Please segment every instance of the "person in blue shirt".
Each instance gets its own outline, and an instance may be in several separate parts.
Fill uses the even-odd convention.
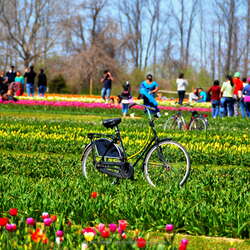
[[[155,99],[156,93],[159,89],[159,86],[157,82],[155,81],[153,81],[153,76],[150,74],[148,74],[145,81],[142,82],[140,86],[140,90],[139,92],[142,97],[143,97],[144,101],[144,105],[150,106],[156,108],[156,113],[160,112],[159,111],[158,107],[158,103]]]
[[[199,95],[199,100],[196,102],[206,102],[207,100],[207,93],[201,88],[200,87],[198,91]]]

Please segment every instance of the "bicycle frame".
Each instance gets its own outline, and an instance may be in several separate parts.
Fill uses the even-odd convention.
[[[151,114],[150,112],[151,108],[144,105],[139,105],[145,107],[147,114],[149,118],[149,125],[151,129],[153,135],[151,140],[145,145],[137,157],[136,161],[132,164],[133,169],[137,164],[145,155],[154,144],[159,142],[160,141],[156,131],[154,127],[154,119]],[[121,160],[121,162],[126,163],[127,163],[130,158],[127,157],[126,149],[125,148],[123,144],[122,138],[118,126],[117,126],[113,129],[115,129],[115,135],[107,134],[99,134],[91,133],[87,136],[91,139],[91,143],[94,143],[94,139],[100,137],[98,138],[103,138],[107,137],[111,139],[110,143],[110,147],[115,143],[119,142],[124,156]],[[105,152],[100,161],[100,162],[104,162],[105,155],[109,150],[110,148],[108,147]],[[96,158],[94,150],[92,150],[93,158],[93,163],[96,164]]]

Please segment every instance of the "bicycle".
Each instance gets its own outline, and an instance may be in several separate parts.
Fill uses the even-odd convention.
[[[120,179],[134,179],[134,170],[139,161],[143,160],[142,170],[148,183],[154,187],[168,182],[178,184],[179,186],[183,186],[189,175],[191,167],[189,155],[184,147],[180,144],[168,138],[160,139],[157,134],[154,123],[155,118],[151,114],[153,108],[143,105],[139,105],[144,107],[148,117],[149,127],[150,134],[149,132],[144,146],[137,152],[128,158],[126,150],[125,150],[118,125],[121,121],[121,118],[117,118],[105,120],[103,122],[104,127],[114,129],[116,133],[112,134],[90,133],[87,135],[91,142],[84,148],[82,158],[82,169],[84,177],[89,178],[93,183],[94,179],[98,182],[103,181],[107,176],[116,178],[114,183],[118,183]],[[129,160],[135,159],[134,164]]]
[[[208,122],[207,115],[201,114],[200,115],[197,111],[193,111],[191,112],[192,114],[188,123],[185,120],[183,116],[181,111],[179,111],[168,119],[164,124],[164,130],[169,129],[189,130],[207,130],[208,126]]]

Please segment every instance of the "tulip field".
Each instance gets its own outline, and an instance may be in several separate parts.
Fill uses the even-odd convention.
[[[91,132],[112,132],[101,125],[102,120],[121,116],[121,110],[113,106],[83,105],[70,105],[48,105],[41,99],[32,104],[32,100],[23,99],[21,105],[10,103],[0,104],[0,189],[1,193],[0,212],[0,249],[135,249],[139,248],[158,249],[250,249],[250,121],[237,118],[209,119],[209,129],[205,131],[163,131],[164,120],[175,111],[165,108],[162,112],[162,117],[155,122],[158,133],[162,138],[168,137],[184,145],[191,158],[191,174],[186,184],[181,188],[173,184],[154,188],[148,185],[141,169],[141,163],[135,170],[135,181],[123,180],[117,185],[111,185],[109,181],[97,184],[82,177],[81,156],[83,147],[90,142],[86,135]],[[133,109],[134,118],[125,118],[119,126],[128,155],[132,155],[143,146],[149,129],[142,109]],[[202,107],[203,111],[209,111],[209,107]],[[190,117],[188,110],[184,116]]]

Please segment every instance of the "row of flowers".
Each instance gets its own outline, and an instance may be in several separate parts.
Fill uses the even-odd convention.
[[[147,239],[141,236],[141,232],[138,230],[131,231],[127,230],[129,223],[125,220],[119,220],[117,224],[113,223],[107,225],[100,223],[91,227],[87,227],[74,231],[68,229],[74,226],[69,220],[64,226],[62,223],[57,223],[58,219],[56,215],[51,215],[44,211],[40,217],[39,221],[32,217],[26,218],[25,222],[27,229],[25,232],[29,232],[27,238],[29,238],[31,244],[42,244],[50,246],[57,245],[67,245],[67,234],[72,233],[79,234],[83,236],[81,244],[81,249],[90,248],[93,246],[108,244],[115,247],[119,242],[124,241],[123,244],[131,244],[136,246],[139,248],[145,248],[153,244]],[[22,224],[17,221],[22,218],[18,214],[18,208],[12,208],[7,212],[2,214],[6,216],[0,217],[0,235],[6,232],[10,233],[9,238],[11,240],[14,233],[16,232],[16,235],[20,235],[20,230],[24,229]],[[165,238],[164,246],[172,246],[171,250],[178,248],[173,248],[176,231],[173,224],[167,224],[164,231],[168,234]],[[180,250],[186,250],[188,243],[187,239],[184,238],[180,241],[178,249]],[[98,192],[92,192],[90,197],[94,199],[98,197]],[[59,226],[55,224],[60,224],[61,229],[53,230]],[[15,224],[11,221],[17,222]],[[153,243],[157,245],[157,242]]]
[[[12,101],[4,101],[0,100],[0,103],[4,104],[8,104],[10,103],[22,105],[41,106],[50,106],[69,107],[88,108],[92,108],[113,109],[120,109],[122,105],[116,104],[108,104],[100,102],[87,102],[75,101],[55,100],[39,100],[21,99],[16,102]],[[177,111],[175,110],[188,111],[209,112],[212,110],[210,108],[192,107],[174,107],[170,105],[171,106],[160,106],[158,107],[162,110]],[[135,106],[132,108],[141,109],[143,108],[139,106]],[[141,102],[136,101],[139,103]]]

